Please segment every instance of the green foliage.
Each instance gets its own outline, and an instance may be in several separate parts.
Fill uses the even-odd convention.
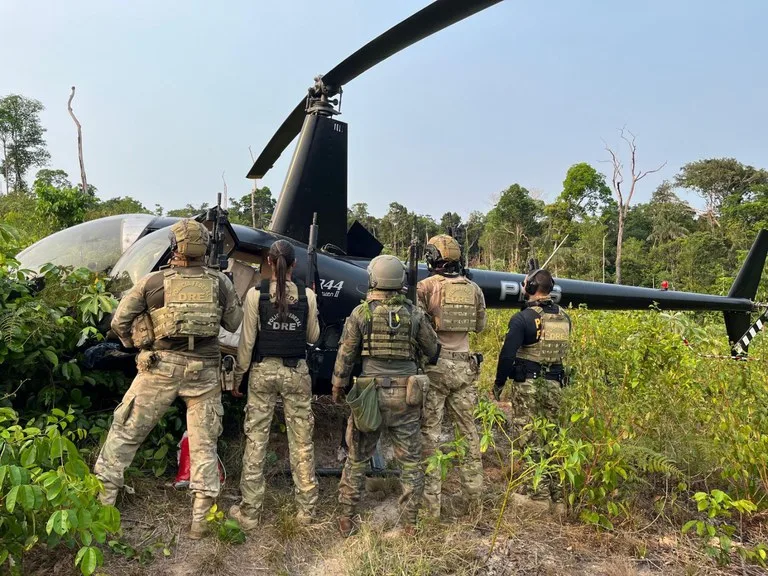
[[[678,186],[693,190],[705,199],[713,216],[719,216],[726,206],[736,206],[748,193],[753,186],[768,184],[768,172],[744,165],[732,158],[713,158],[688,163],[682,167],[675,181]]]
[[[583,162],[573,165],[568,170],[563,185],[563,190],[558,199],[567,206],[568,216],[572,218],[588,215],[595,216],[601,208],[613,203],[612,194],[605,181],[605,177],[589,164]]]
[[[521,269],[525,256],[532,246],[533,238],[540,233],[541,227],[539,221],[545,207],[542,201],[532,199],[528,190],[517,184],[514,184],[502,192],[494,208],[488,213],[484,232],[481,242],[483,249],[489,252],[491,261],[494,254],[508,261],[508,269],[517,271]]]
[[[696,503],[698,512],[706,514],[706,519],[693,519],[685,523],[681,532],[686,533],[695,527],[695,532],[697,536],[703,539],[704,547],[707,554],[717,560],[719,564],[724,565],[730,563],[730,555],[734,548],[734,542],[732,538],[737,529],[732,525],[718,519],[730,518],[735,510],[741,515],[746,515],[756,511],[758,507],[751,501],[746,499],[734,500],[726,493],[720,490],[715,489],[710,492],[696,492],[692,498]],[[761,543],[753,547],[738,546],[736,549],[742,558],[764,567],[768,567],[766,552],[768,548]]]
[[[426,459],[426,466],[425,473],[429,474],[435,470],[439,470],[442,480],[445,480],[451,468],[456,465],[461,465],[466,457],[467,447],[466,439],[455,431],[455,435],[454,440],[437,448],[434,453]]]
[[[45,147],[44,134],[45,130],[40,123],[39,114],[44,110],[44,106],[37,100],[26,98],[20,95],[13,94],[0,98],[0,145],[3,151],[3,157],[0,163],[0,168],[6,184],[6,191],[26,192],[28,187],[24,178],[31,167],[45,165],[50,157]]]
[[[765,361],[768,356],[768,344],[758,337],[750,348],[750,362],[737,362],[703,356],[729,354],[721,317],[683,313],[641,312],[612,312],[572,310],[573,336],[568,362],[571,369],[571,383],[564,391],[560,421],[535,420],[527,431],[545,442],[544,459],[534,458],[529,448],[521,449],[513,444],[512,460],[523,464],[515,467],[510,485],[534,484],[546,474],[560,478],[571,514],[604,530],[636,522],[637,510],[651,510],[677,527],[697,531],[707,552],[722,563],[736,553],[748,561],[763,564],[767,550],[745,527],[750,517],[765,510],[768,494],[768,372]],[[506,327],[507,313],[491,311],[488,332],[476,336],[472,345],[484,354],[490,366],[494,366]],[[503,428],[490,417],[488,409],[482,401],[476,414],[484,431]],[[480,387],[489,390],[493,376],[482,372]],[[730,523],[726,520],[737,513],[742,521]]]
[[[271,219],[276,203],[269,188],[268,187],[256,188],[253,199],[253,206],[255,214],[254,220],[252,212],[251,194],[244,195],[239,200],[235,199],[231,199],[228,216],[231,222],[248,226],[252,226],[255,221],[255,227],[263,229],[267,227]]]
[[[38,172],[34,182],[33,189],[37,199],[37,209],[39,213],[50,220],[55,231],[78,224],[84,221],[87,213],[98,205],[98,200],[95,195],[95,189],[83,190],[81,186],[74,186],[69,182],[67,173],[62,170],[51,170],[45,169]]]
[[[0,559],[14,573],[22,573],[23,555],[36,546],[43,545],[52,548],[62,544],[71,548],[80,547],[74,560],[83,575],[90,576],[103,562],[103,556],[96,544],[104,544],[108,534],[115,534],[120,528],[120,514],[114,507],[100,505],[96,497],[102,484],[89,470],[74,442],[83,440],[87,434],[85,430],[75,427],[75,415],[71,409],[68,413],[55,409],[22,425],[16,412],[9,408],[0,408],[0,497],[4,501],[0,512]]]
[[[193,217],[198,215],[206,211],[209,207],[209,203],[205,202],[198,207],[196,207],[190,203],[185,206],[186,207],[180,209],[170,210],[167,212],[167,216],[178,217]]]
[[[212,531],[216,534],[220,541],[233,544],[242,544],[246,539],[245,534],[236,520],[225,518],[224,512],[218,509],[218,505],[214,504],[206,515],[206,521],[209,525]]]
[[[151,212],[140,202],[129,196],[112,198],[99,203],[88,211],[83,217],[86,221],[113,215],[130,214],[150,214]]]
[[[18,540],[9,554],[18,565],[21,555],[38,544],[80,546],[76,559],[78,568],[88,575],[102,562],[101,551],[95,544],[104,544],[106,535],[117,530],[114,517],[105,518],[93,495],[99,490],[98,480],[88,472],[79,450],[88,451],[98,445],[109,427],[112,412],[128,385],[128,379],[120,372],[103,372],[86,368],[83,356],[84,347],[101,341],[105,316],[114,310],[116,302],[109,292],[105,277],[86,270],[45,265],[36,281],[29,280],[8,260],[0,269],[0,415],[8,415],[0,423],[0,494],[5,497],[5,509],[17,516],[17,523],[24,526],[13,533]],[[155,428],[139,451],[129,474],[140,474],[147,471],[161,477],[175,458],[176,445],[183,430],[183,414],[174,405]],[[29,477],[8,486],[2,484],[3,478],[17,478],[17,468],[2,468],[4,464],[29,469]],[[4,541],[2,530],[13,526],[0,509],[0,541]],[[21,413],[29,422],[25,428],[13,423],[16,413]],[[144,559],[153,552],[149,549],[136,552]],[[79,507],[73,499],[75,492],[84,504]],[[87,499],[89,508],[80,513]],[[39,494],[49,500],[39,503]],[[29,509],[32,504],[39,513]]]

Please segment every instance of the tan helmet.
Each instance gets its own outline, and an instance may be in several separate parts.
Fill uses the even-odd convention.
[[[398,290],[402,289],[406,281],[406,270],[404,265],[397,257],[390,255],[380,255],[371,260],[367,268],[369,279],[369,286],[371,289],[388,290]]]
[[[172,250],[189,258],[199,258],[205,255],[208,249],[210,237],[209,233],[204,225],[192,219],[183,219],[171,226],[169,234]]]
[[[430,268],[434,268],[439,261],[450,262],[459,262],[461,259],[461,249],[459,244],[456,239],[446,234],[440,234],[429,239],[427,243],[425,254],[425,258]]]

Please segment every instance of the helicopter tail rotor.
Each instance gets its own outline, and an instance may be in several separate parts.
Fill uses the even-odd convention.
[[[753,300],[756,296],[768,253],[768,230],[763,229],[758,234],[737,276],[730,289],[728,296],[736,298],[745,298]],[[746,312],[723,312],[729,341],[733,347],[732,354],[746,353],[747,346],[751,338],[743,340],[750,328],[751,320],[750,314]]]

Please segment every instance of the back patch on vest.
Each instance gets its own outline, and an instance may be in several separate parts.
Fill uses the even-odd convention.
[[[296,314],[289,311],[282,320],[280,314],[276,313],[269,317],[266,323],[271,330],[292,332],[302,330],[303,332],[304,328],[301,318]]]
[[[474,306],[475,304],[475,292],[474,288],[471,284],[459,283],[448,283],[443,286],[444,296],[444,302],[447,304],[467,305]]]
[[[215,282],[207,278],[192,278],[176,276],[167,280],[165,295],[165,300],[166,304],[172,303],[176,304],[197,303],[211,303],[215,302],[214,295]]]

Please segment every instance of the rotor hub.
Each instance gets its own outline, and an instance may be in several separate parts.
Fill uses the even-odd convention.
[[[314,78],[314,84],[308,89],[308,93],[305,110],[309,114],[313,114],[325,116],[333,116],[341,113],[341,98],[342,90],[340,86],[337,92],[339,96],[338,100],[330,98],[332,91],[330,87],[323,82],[323,76],[319,75]]]

